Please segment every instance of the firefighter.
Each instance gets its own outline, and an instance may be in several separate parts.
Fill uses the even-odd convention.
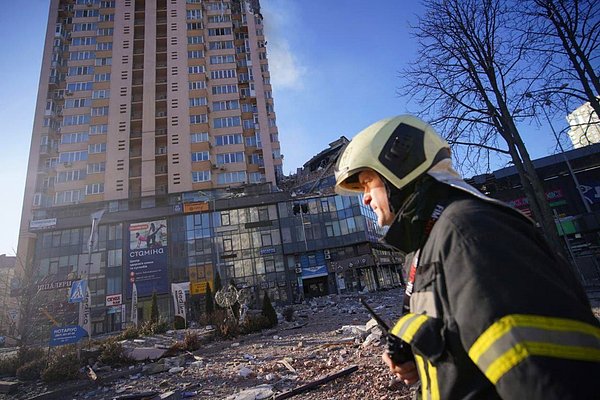
[[[585,292],[568,264],[552,251],[530,219],[502,202],[486,197],[464,181],[452,167],[449,146],[428,124],[415,117],[405,115],[378,121],[357,134],[340,155],[336,168],[336,192],[343,195],[363,194],[363,203],[373,210],[380,226],[389,226],[385,241],[407,255],[405,265],[408,281],[403,300],[403,315],[392,328],[387,352],[382,356],[391,371],[408,384],[420,381],[420,396],[424,399],[502,398],[507,399],[590,399],[600,397],[600,324],[593,314]],[[415,360],[394,362],[391,358],[400,342],[397,337],[409,344]]]

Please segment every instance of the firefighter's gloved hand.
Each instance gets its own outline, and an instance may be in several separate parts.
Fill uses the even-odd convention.
[[[392,361],[397,365],[405,363],[408,361],[414,361],[414,356],[410,347],[410,345],[394,335],[388,334],[386,337],[387,347],[386,351]]]

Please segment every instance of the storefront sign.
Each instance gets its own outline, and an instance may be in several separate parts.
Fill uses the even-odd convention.
[[[117,306],[122,304],[122,294],[112,294],[114,295],[110,295],[106,296],[106,306]]]
[[[39,291],[46,291],[62,289],[71,287],[73,281],[71,280],[63,280],[61,281],[57,281],[45,283],[38,284],[37,289]]]
[[[50,219],[34,220],[30,221],[30,226],[29,226],[31,230],[39,230],[51,228],[55,226],[56,226],[57,220],[56,218],[52,218]]]
[[[308,267],[302,267],[302,279],[306,279],[311,278],[326,276],[328,275],[327,266],[325,265],[320,265],[322,266]]]
[[[183,211],[184,213],[188,213],[205,212],[209,210],[209,203],[207,202],[192,202],[188,203],[184,203],[183,206]]]

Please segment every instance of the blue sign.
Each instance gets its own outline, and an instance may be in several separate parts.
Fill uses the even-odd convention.
[[[264,248],[260,249],[259,253],[262,255],[272,254],[276,253],[276,249],[272,247],[268,248]]]
[[[79,280],[77,281],[73,281],[71,287],[69,297],[69,303],[75,303],[82,302],[86,296],[87,286],[87,280]]]
[[[590,180],[588,181],[584,179],[580,179],[580,189],[587,202],[590,204],[600,203],[600,181],[594,181]]]
[[[76,343],[82,338],[88,335],[87,331],[81,327],[77,325],[71,325],[73,326],[68,326],[53,328],[51,332],[50,346],[58,346]]]
[[[314,278],[318,277],[327,276],[328,274],[327,266],[325,265],[320,265],[322,266],[306,267],[302,266],[302,279]]]

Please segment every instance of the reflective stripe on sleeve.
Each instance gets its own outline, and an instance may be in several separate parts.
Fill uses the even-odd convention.
[[[506,316],[494,323],[477,339],[469,350],[469,356],[485,374],[491,382],[495,384],[511,369],[530,356],[542,356],[585,361],[600,361],[600,328],[583,322],[568,319],[529,315],[514,314]]]
[[[408,343],[411,343],[414,336],[421,326],[426,322],[428,318],[426,315],[420,314],[409,313],[400,318],[390,332],[394,335],[401,338],[403,340]]]
[[[421,382],[421,394],[423,400],[440,400],[440,394],[436,367],[422,356],[415,354],[415,359]]]
[[[423,357],[419,355],[415,354],[415,361],[418,369],[419,375],[421,382],[421,388],[422,400],[430,400],[429,391],[429,385],[427,372],[425,368],[424,361]]]

